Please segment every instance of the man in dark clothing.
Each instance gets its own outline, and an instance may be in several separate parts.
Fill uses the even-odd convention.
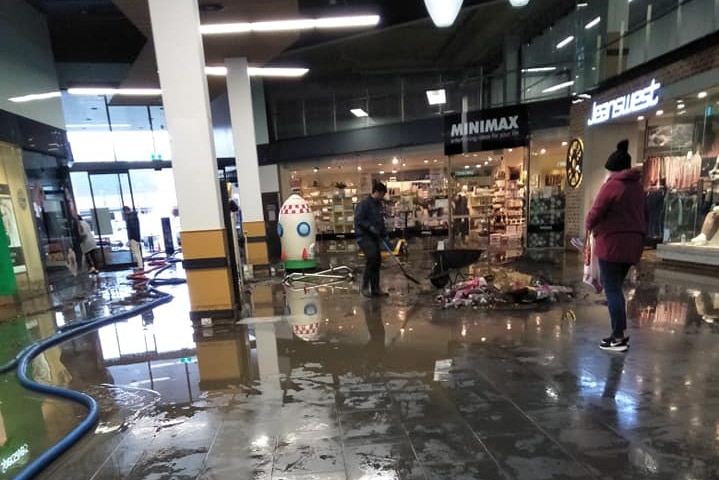
[[[126,225],[126,228],[128,236],[128,243],[138,269],[142,269],[144,262],[142,255],[142,249],[139,217],[136,211],[132,210],[127,206],[123,206],[123,214]]]
[[[355,214],[355,232],[359,246],[366,258],[366,266],[363,277],[362,286],[362,294],[367,297],[378,297],[388,295],[380,290],[381,251],[383,242],[387,236],[382,209],[382,201],[387,192],[386,186],[379,182],[374,184],[371,195],[364,199],[358,204]]]

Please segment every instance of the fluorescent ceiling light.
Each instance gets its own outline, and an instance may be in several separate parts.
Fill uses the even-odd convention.
[[[248,67],[248,72],[249,76],[266,77],[272,77],[295,78],[303,76],[309,72],[309,69],[305,68],[268,67]],[[213,76],[227,76],[227,68],[224,66],[206,66],[205,71],[206,75]]]
[[[572,35],[569,36],[557,44],[555,48],[560,49],[572,42],[574,40],[574,36],[570,36]]]
[[[439,105],[446,104],[446,93],[445,89],[440,89],[436,90],[427,90],[426,93],[429,105]]]
[[[577,4],[577,8],[583,8],[588,6],[588,3],[584,2],[582,2]],[[630,1],[632,0],[628,0]]]
[[[369,116],[367,112],[360,108],[354,108],[356,109],[351,109],[350,111],[354,116],[359,118],[363,117],[367,117]]]
[[[454,22],[463,4],[463,0],[424,0],[425,5],[430,16],[436,27],[443,28],[451,26]]]
[[[161,89],[157,88],[71,88],[67,90],[70,95],[83,95],[98,96],[106,95],[111,96],[116,95],[139,96],[154,96],[161,95],[162,93]]]
[[[509,2],[512,6],[516,8],[521,7],[527,6],[530,0],[509,0]]]
[[[110,124],[66,124],[66,128],[110,128]],[[131,127],[131,124],[112,124],[112,128],[127,128]]]
[[[558,68],[555,66],[549,66],[547,67],[532,67],[524,69],[521,71],[527,73],[531,73],[548,72],[554,71]]]
[[[703,99],[703,98],[707,97],[707,92],[705,91],[701,91],[703,92],[699,92],[697,96],[698,96],[699,99]]]
[[[543,93],[549,93],[573,86],[574,85],[574,81],[568,81],[553,86],[545,89],[544,88]]]
[[[53,98],[57,98],[61,96],[61,92],[57,91],[52,91],[54,92],[49,92],[37,94],[32,94],[21,96],[9,98],[8,100],[15,103],[20,103],[32,101],[49,99]]]
[[[209,24],[200,26],[200,32],[207,35],[216,34],[225,34],[259,32],[271,32],[292,31],[316,29],[354,28],[359,27],[372,27],[379,24],[380,18],[377,14],[360,16],[333,17],[310,19],[297,19],[243,23]]]
[[[602,17],[598,16],[585,25],[585,29],[588,30],[594,27],[600,23]]]

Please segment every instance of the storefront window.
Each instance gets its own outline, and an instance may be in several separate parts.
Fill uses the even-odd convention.
[[[449,215],[448,187],[445,156],[441,153],[442,145],[421,148],[379,152],[338,159],[329,159],[288,164],[281,167],[280,172],[283,198],[288,198],[291,188],[300,188],[303,196],[311,206],[316,218],[318,234],[321,240],[320,245],[328,251],[354,251],[354,209],[359,201],[371,192],[373,182],[380,181],[386,184],[388,189],[385,208],[387,227],[394,237],[423,237],[428,249],[436,243],[431,238],[447,234]]]
[[[452,180],[452,235],[455,248],[466,247],[483,249],[490,248],[495,258],[501,261],[522,256],[524,239],[526,235],[526,190],[527,173],[526,166],[526,149],[521,147],[451,156],[450,162],[450,173]]]

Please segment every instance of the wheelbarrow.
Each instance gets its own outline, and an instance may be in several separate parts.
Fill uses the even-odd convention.
[[[434,263],[429,277],[431,284],[437,288],[442,288],[448,285],[452,286],[459,280],[463,280],[467,278],[464,272],[465,269],[479,260],[484,250],[472,249],[452,249],[448,250],[439,250],[430,252]]]

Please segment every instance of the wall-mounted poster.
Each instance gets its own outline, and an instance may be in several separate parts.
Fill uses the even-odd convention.
[[[26,271],[25,261],[18,228],[11,197],[0,194],[0,213],[6,231],[10,241],[10,251],[13,264],[14,273],[22,273]]]

